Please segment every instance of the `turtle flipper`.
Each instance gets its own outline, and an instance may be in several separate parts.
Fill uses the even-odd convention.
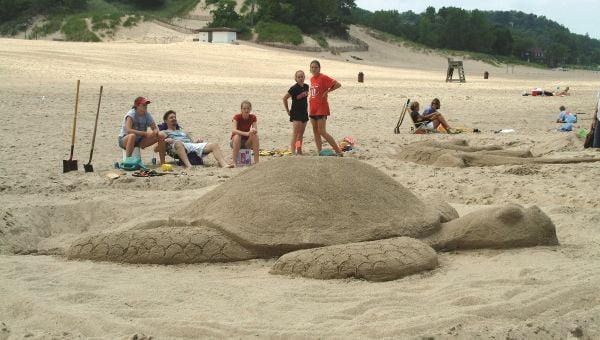
[[[405,237],[399,237],[388,239],[329,246],[295,251],[281,256],[272,267],[270,274],[289,274],[320,279],[340,279],[352,277],[365,279],[371,281],[389,281],[420,272],[433,269],[438,266],[437,254],[430,246],[416,239]]]
[[[67,253],[68,259],[83,259],[132,263],[163,264],[171,264],[209,262],[225,262],[245,260],[255,258],[255,254],[219,232],[211,228],[199,226],[190,226],[182,227],[170,226],[141,230],[131,230],[98,234],[81,237],[72,244]]]

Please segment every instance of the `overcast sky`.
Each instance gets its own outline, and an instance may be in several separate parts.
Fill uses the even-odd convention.
[[[422,13],[427,7],[431,6],[438,10],[442,7],[456,7],[468,10],[478,9],[483,10],[495,10],[502,11],[517,10],[528,14],[531,13],[539,16],[543,16],[564,26],[574,33],[585,35],[587,33],[591,38],[600,39],[600,0],[572,0],[568,1],[562,0],[474,0],[446,1],[442,0],[434,1],[396,0],[355,0],[356,5],[361,8],[370,11],[395,9],[401,12],[411,10],[418,14]]]

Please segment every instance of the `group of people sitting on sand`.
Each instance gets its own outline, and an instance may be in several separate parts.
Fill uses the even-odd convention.
[[[159,155],[161,164],[166,164],[166,154],[179,160],[180,164],[189,169],[194,165],[203,164],[194,162],[195,158],[201,160],[204,155],[212,154],[221,167],[235,167],[227,162],[218,144],[207,142],[199,138],[194,138],[191,133],[185,130],[179,125],[176,112],[170,109],[163,116],[163,123],[157,124],[148,109],[149,100],[144,97],[137,97],[132,108],[126,113],[118,140],[119,146],[125,150],[127,158],[132,156],[135,147],[145,148],[156,144],[155,150]],[[235,156],[241,148],[248,148],[254,150],[254,163],[258,162],[258,148],[259,144],[256,123],[256,116],[251,113],[251,103],[245,100],[241,104],[241,112],[232,117],[232,126],[231,145]]]
[[[410,104],[411,117],[418,131],[419,130],[429,130],[436,131],[443,130],[448,133],[455,133],[455,131],[448,123],[443,115],[439,110],[441,107],[441,103],[438,98],[434,98],[431,103],[431,105],[424,110],[422,114],[419,113],[420,103],[415,101]]]
[[[199,158],[207,154],[213,154],[218,163],[222,167],[236,167],[236,160],[240,149],[252,149],[254,163],[259,163],[259,140],[256,115],[252,114],[252,104],[247,100],[242,101],[239,112],[232,117],[230,143],[232,150],[232,165],[226,161],[218,144],[206,142],[198,138],[194,138],[178,124],[176,111],[168,110],[163,116],[163,123],[157,124],[148,109],[148,105],[152,102],[144,97],[137,97],[131,109],[125,114],[118,138],[118,145],[125,151],[126,157],[132,157],[135,147],[145,148],[156,144],[155,150],[159,155],[161,164],[165,164],[167,154],[176,159],[186,168],[190,168],[195,164],[194,159]],[[341,87],[340,83],[320,72],[321,67],[319,61],[314,60],[309,64],[312,75],[310,87],[304,83],[305,76],[303,71],[296,71],[294,77],[296,82],[283,97],[284,108],[293,124],[291,146],[293,154],[302,154],[302,143],[306,124],[310,118],[318,153],[322,151],[322,137],[331,145],[335,155],[342,156],[342,151],[333,138],[326,130],[326,122],[330,112],[327,100],[329,93]],[[290,109],[288,104],[289,98],[293,101]],[[310,99],[310,113],[308,109],[308,99]]]

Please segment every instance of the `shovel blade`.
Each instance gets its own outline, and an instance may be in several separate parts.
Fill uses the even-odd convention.
[[[84,164],[84,168],[86,173],[89,172],[93,172],[94,170],[92,164]]]
[[[63,160],[63,173],[65,173],[71,171],[77,171],[78,169],[78,165],[77,160]]]

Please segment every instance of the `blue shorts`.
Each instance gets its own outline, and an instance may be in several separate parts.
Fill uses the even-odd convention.
[[[126,148],[123,143],[123,138],[126,136],[119,136],[118,139],[118,144],[122,149],[126,149]],[[143,138],[142,136],[136,135],[136,137],[134,147],[139,147],[139,145],[141,141]]]
[[[319,120],[324,119],[322,120],[327,120],[327,115],[316,115],[314,116],[310,116],[311,119],[315,120]]]

